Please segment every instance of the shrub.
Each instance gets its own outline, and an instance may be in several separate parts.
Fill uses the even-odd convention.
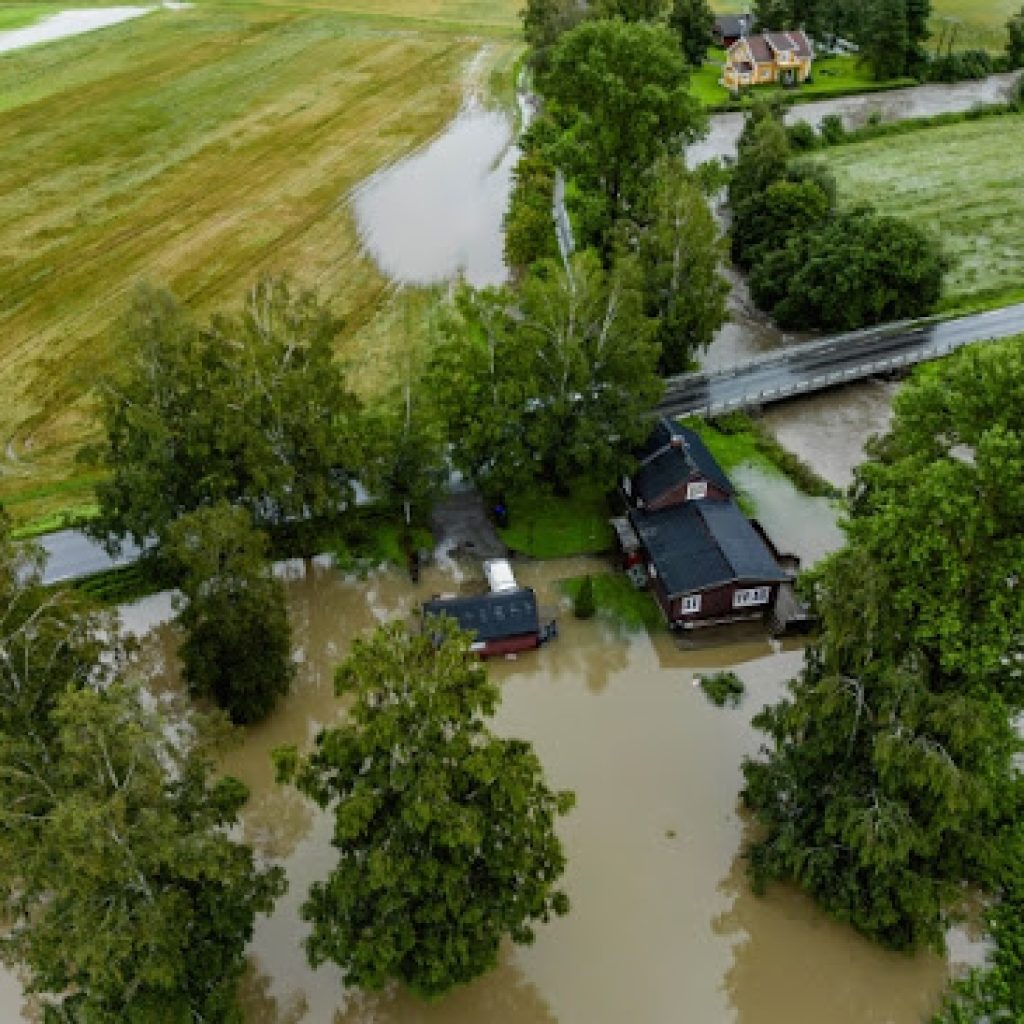
[[[788,125],[786,129],[791,149],[795,152],[805,152],[814,150],[818,145],[819,141],[813,127],[806,121],[800,120],[793,124]]]
[[[596,610],[592,577],[588,575],[584,577],[574,600],[574,614],[577,619],[588,619],[594,617]]]
[[[745,685],[733,671],[723,671],[699,677],[699,685],[709,699],[718,707],[730,706],[735,708],[740,704],[745,693]]]

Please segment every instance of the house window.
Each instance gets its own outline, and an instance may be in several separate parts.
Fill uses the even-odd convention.
[[[648,567],[648,571],[651,579],[658,579],[658,571],[656,567],[653,563],[649,563]]]
[[[702,499],[706,497],[708,488],[706,481],[701,480],[688,482],[686,493],[686,500],[692,500]]]
[[[739,589],[734,592],[733,599],[733,605],[734,609],[763,605],[767,604],[770,598],[770,587],[755,587],[757,588]]]
[[[627,476],[622,476],[622,488],[625,494],[630,497],[632,496],[632,486],[630,478]]]
[[[680,602],[680,614],[685,615],[690,615],[698,613],[701,607],[701,595],[697,594],[683,597]]]

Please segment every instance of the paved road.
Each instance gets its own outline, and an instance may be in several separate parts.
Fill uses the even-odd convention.
[[[896,325],[855,332],[795,346],[721,372],[685,374],[669,379],[658,412],[666,414],[700,413],[710,415],[765,405],[942,356],[969,343],[999,339],[1024,333],[1024,303],[992,311],[920,326]]]

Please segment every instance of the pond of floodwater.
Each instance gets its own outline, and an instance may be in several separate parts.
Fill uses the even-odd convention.
[[[23,28],[0,33],[0,54],[97,30],[139,17],[156,9],[151,6],[126,6],[120,7],[80,9],[62,11],[44,18],[33,24]]]
[[[946,962],[932,954],[910,957],[884,952],[820,914],[808,900],[785,888],[759,899],[748,891],[740,852],[749,828],[737,805],[741,759],[759,747],[749,719],[801,667],[799,645],[771,643],[759,629],[705,632],[682,644],[667,632],[628,632],[605,620],[576,621],[560,597],[556,580],[606,568],[596,558],[516,565],[522,583],[536,587],[542,604],[559,614],[560,636],[542,650],[490,665],[504,692],[495,726],[500,732],[533,742],[552,785],[574,789],[579,805],[559,826],[569,859],[565,883],[573,902],[570,915],[539,929],[534,946],[505,948],[498,969],[436,1004],[426,1006],[396,990],[377,997],[346,991],[336,968],[309,969],[299,943],[306,930],[298,911],[310,883],[325,876],[333,859],[330,819],[292,790],[274,785],[269,752],[282,742],[308,747],[319,729],[344,711],[333,694],[332,675],[354,635],[394,616],[407,616],[431,593],[454,588],[452,578],[434,566],[415,585],[396,573],[380,572],[360,582],[318,562],[285,565],[299,671],[294,690],[268,722],[247,731],[244,744],[225,755],[224,768],[245,780],[252,792],[241,830],[260,852],[285,864],[291,888],[270,917],[258,920],[243,997],[247,1024],[598,1024],[699,1022],[703,1024],[918,1024],[934,1006],[949,974]],[[157,689],[177,687],[169,596],[159,595],[123,609],[125,626],[144,636],[143,653]],[[734,667],[749,688],[740,710],[716,710],[691,683],[698,671]],[[15,1020],[20,1002],[12,978],[0,976],[0,1017]]]
[[[503,220],[511,191],[513,170],[520,154],[513,140],[514,122],[506,112],[485,107],[472,91],[460,113],[438,137],[416,153],[376,172],[355,190],[352,201],[361,241],[384,274],[403,285],[430,285],[460,276],[476,287],[503,284],[508,275],[503,248]],[[524,99],[520,99],[524,119],[530,114]],[[486,58],[481,53],[474,65]]]
[[[965,111],[978,104],[1000,102],[1008,98],[1020,73],[1015,72],[990,76],[982,80],[949,84],[931,84],[797,104],[786,113],[786,121],[790,123],[803,120],[817,127],[825,116],[839,115],[847,127],[860,126],[875,114],[883,121],[932,116],[940,113]],[[715,157],[722,159],[735,156],[736,146],[745,118],[744,113],[724,113],[711,116],[709,136],[688,148],[687,157],[692,166]]]

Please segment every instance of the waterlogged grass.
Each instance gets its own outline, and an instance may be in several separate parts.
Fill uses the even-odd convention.
[[[1024,162],[1014,156],[1024,151],[1024,115],[1009,115],[918,131],[893,141],[882,138],[828,150],[819,155],[837,174],[840,196],[848,203],[868,201],[883,213],[903,217],[936,232],[953,262],[947,280],[946,308],[989,306],[1019,299],[1024,273]]]
[[[598,615],[632,630],[656,630],[664,628],[665,621],[659,608],[649,591],[635,589],[624,572],[595,574],[591,576],[596,611]],[[575,577],[560,582],[560,588],[574,603],[583,581],[584,577]]]
[[[199,313],[238,303],[247,285],[262,272],[283,272],[329,297],[346,324],[338,353],[349,363],[355,387],[369,397],[390,387],[409,350],[422,343],[424,317],[408,315],[433,301],[432,293],[400,297],[363,254],[346,200],[352,188],[378,167],[407,153],[437,133],[460,107],[467,68],[486,46],[480,80],[512,65],[521,48],[517,35],[519,0],[312,0],[302,5],[204,3],[188,10],[164,11],[95,33],[0,56],[0,405],[0,498],[22,528],[90,507],[95,473],[74,460],[78,447],[97,438],[92,388],[110,367],[110,331],[138,280],[165,283]]]

